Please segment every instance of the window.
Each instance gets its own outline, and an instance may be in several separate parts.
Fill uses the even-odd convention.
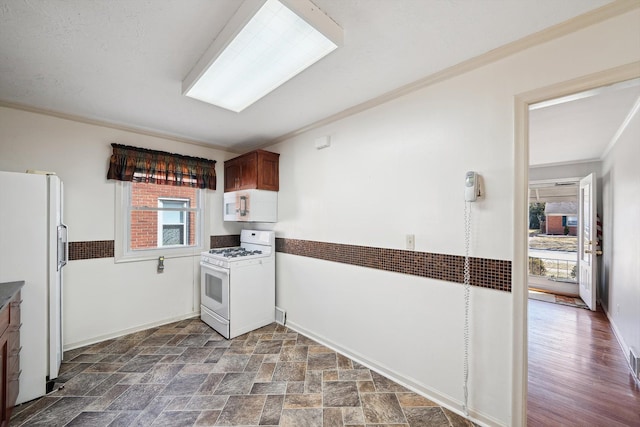
[[[176,246],[185,246],[189,241],[189,221],[186,220],[189,215],[188,209],[190,205],[190,199],[172,199],[158,198],[158,205],[159,209],[158,214],[158,228],[157,247]]]
[[[119,182],[117,186],[119,194],[118,198],[121,206],[117,209],[116,224],[118,236],[116,240],[116,260],[133,260],[153,258],[160,256],[170,257],[192,255],[202,250],[202,220],[203,216],[202,190],[194,187],[162,185],[140,182]]]
[[[116,227],[115,250],[116,262],[146,259],[162,256],[166,257],[193,256],[203,249],[204,219],[203,190],[207,189],[216,190],[215,160],[186,156],[167,152],[114,144],[106,179],[116,180],[116,208],[115,223]]]

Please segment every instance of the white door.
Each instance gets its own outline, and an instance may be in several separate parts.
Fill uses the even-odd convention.
[[[579,253],[579,288],[580,296],[590,309],[595,311],[596,307],[597,267],[596,252],[598,245],[597,237],[596,194],[596,179],[595,174],[591,174],[580,181],[579,204],[578,255]]]

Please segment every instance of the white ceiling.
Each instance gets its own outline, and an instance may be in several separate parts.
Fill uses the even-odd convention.
[[[529,116],[530,164],[535,166],[599,160],[616,141],[620,131],[625,131],[625,121],[633,114],[640,114],[637,110],[640,103],[640,78],[630,81],[595,89],[539,104],[542,108],[532,109]]]
[[[312,0],[344,29],[344,46],[238,115],[181,95],[181,82],[239,5],[237,0],[0,0],[0,101],[28,106],[185,138],[239,151],[252,148],[478,55],[607,4],[611,0],[545,0],[525,1],[503,0]]]

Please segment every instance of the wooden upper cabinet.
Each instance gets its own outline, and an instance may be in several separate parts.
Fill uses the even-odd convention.
[[[224,162],[224,192],[249,189],[258,189],[274,191],[279,191],[279,154],[261,150],[256,150]]]
[[[224,166],[224,192],[233,191],[239,186],[240,172],[240,166],[239,162],[232,160],[228,161],[225,161]]]

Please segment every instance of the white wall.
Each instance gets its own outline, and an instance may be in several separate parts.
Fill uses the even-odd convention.
[[[463,218],[463,179],[466,170],[475,170],[482,175],[485,197],[473,205],[472,256],[503,259],[524,265],[525,259],[513,261],[514,95],[640,60],[640,42],[636,32],[640,13],[635,11],[514,55],[510,57],[269,147],[281,153],[278,237],[403,249],[406,233],[415,234],[416,250],[460,255],[464,253]],[[277,304],[288,312],[288,324],[308,333],[458,410],[462,401],[462,321],[463,306],[462,285],[282,254],[277,255]],[[485,423],[508,425],[520,423],[511,419],[512,383],[512,311],[517,308],[510,293],[478,288],[472,290],[470,395],[468,404],[475,418]],[[315,137],[331,135],[332,146],[321,151],[314,148]]]
[[[615,332],[626,350],[625,358],[629,347],[635,348],[637,355],[640,351],[640,175],[640,115],[636,114],[634,118],[611,151],[607,155],[603,163],[602,191],[603,195],[603,263],[602,281],[599,291],[602,304],[610,319]]]
[[[236,227],[226,225],[221,221],[223,160],[234,156],[222,151],[117,129],[87,124],[29,112],[0,107],[0,170],[20,172],[30,169],[53,171],[59,175],[64,183],[65,221],[68,225],[70,241],[114,240],[115,182],[106,179],[112,142],[217,160],[218,191],[206,190],[205,244],[208,248],[210,235],[238,233]],[[193,315],[199,313],[199,261],[197,256],[166,259],[164,274],[156,273],[156,260],[115,264],[113,258],[70,261],[64,271],[64,344],[66,349],[145,327]]]

